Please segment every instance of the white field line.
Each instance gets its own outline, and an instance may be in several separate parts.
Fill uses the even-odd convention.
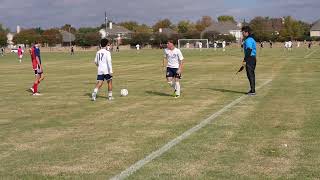
[[[308,58],[318,50],[315,50],[311,52],[304,57],[304,58]]]
[[[169,142],[163,146],[159,149],[153,152],[144,158],[138,161],[123,171],[119,174],[111,178],[111,180],[120,180],[124,179],[128,177],[148,163],[154,159],[160,156],[173,147],[178,144],[183,140],[187,138],[194,133],[200,129],[211,123],[217,117],[225,112],[229,109],[234,106],[248,97],[248,95],[244,95],[236,99],[218,111],[214,113],[209,117],[205,119],[195,126],[190,129],[186,131],[182,134]],[[259,86],[259,87],[256,88],[259,89],[266,85],[272,81],[273,80],[269,79]]]

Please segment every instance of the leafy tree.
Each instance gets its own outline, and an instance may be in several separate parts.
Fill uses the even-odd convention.
[[[42,40],[44,43],[48,43],[49,46],[53,46],[57,44],[62,42],[62,36],[58,29],[50,29],[46,30],[42,33],[41,38],[42,36]]]
[[[204,40],[205,39],[209,39],[208,40],[213,42],[214,41],[220,40],[219,39],[219,34],[221,33],[214,31],[207,31],[209,32],[205,32],[203,35]]]
[[[97,32],[101,29],[97,27],[96,28],[90,27],[89,27],[82,27],[78,29],[78,32],[81,33],[86,33]]]
[[[75,34],[77,30],[75,30],[77,29],[73,27],[69,24],[65,24],[65,25],[61,27],[61,30],[67,31],[68,32],[72,32],[70,33]]]
[[[36,41],[42,42],[41,41],[41,36],[38,34],[37,33],[34,29],[26,29],[28,30],[23,30],[18,34],[15,35],[13,39],[13,42],[16,44],[30,44]]]
[[[236,22],[233,16],[223,15],[221,16],[220,16],[216,19],[218,19],[218,22],[229,22],[236,23]]]
[[[193,30],[195,27],[193,23],[189,21],[183,21],[185,20],[181,21],[180,21],[177,26],[178,32],[183,34],[188,32],[189,31]]]
[[[201,19],[196,22],[196,29],[201,32],[202,31],[207,27],[208,27],[213,24],[213,21],[211,17],[209,16],[203,16]]]
[[[164,20],[159,20],[153,27],[153,31],[156,32],[158,32],[160,28],[174,28],[174,27],[172,23],[169,19],[162,19]]]
[[[0,47],[6,46],[7,44],[7,40],[6,33],[4,32],[0,32]]]
[[[274,32],[275,32],[272,26],[272,24],[268,17],[256,17],[252,20],[251,21],[249,25],[253,29],[253,33],[257,41],[268,41],[272,39],[273,37]]]
[[[0,32],[7,33],[11,31],[7,28],[5,28],[0,22]]]
[[[148,44],[150,40],[151,34],[147,33],[134,33],[133,35],[132,33],[132,38],[130,44],[133,45],[139,44],[142,45]]]
[[[88,33],[77,33],[76,35],[76,39],[75,41],[76,45],[82,46],[83,47],[94,46],[99,44],[100,38],[100,34],[97,32],[90,32]]]
[[[133,21],[125,21],[127,22],[122,22],[117,25],[119,25],[126,28],[127,29],[131,31],[134,31],[134,33],[139,26],[139,24],[137,22]]]

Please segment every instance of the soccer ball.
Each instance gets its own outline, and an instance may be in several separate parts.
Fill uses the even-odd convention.
[[[126,89],[121,89],[120,93],[122,97],[123,96],[127,96],[128,94],[128,90]]]

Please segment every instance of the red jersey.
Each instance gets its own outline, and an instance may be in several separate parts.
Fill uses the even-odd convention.
[[[30,51],[29,49],[30,52],[32,64],[33,69],[36,70],[37,68],[38,63],[36,59],[35,49],[34,45],[31,49],[30,47]]]

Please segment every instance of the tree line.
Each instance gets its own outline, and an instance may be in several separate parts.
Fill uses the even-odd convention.
[[[156,45],[160,42],[165,42],[168,38],[176,40],[181,38],[192,39],[199,39],[203,30],[216,22],[228,22],[236,24],[236,22],[233,16],[224,15],[219,17],[215,20],[209,16],[204,16],[195,22],[187,20],[181,20],[175,24],[169,19],[161,19],[151,26],[144,24],[140,24],[135,21],[129,21],[114,23],[115,24],[126,28],[131,31],[130,38],[123,39],[122,44],[143,44],[141,45],[147,44]],[[289,16],[280,18],[260,17],[261,16],[253,18],[249,23],[244,20],[240,23],[243,25],[249,25],[253,30],[254,35],[257,41],[272,41],[305,40],[319,40],[310,38],[310,32],[311,24],[293,18]],[[98,30],[106,28],[105,27],[104,23],[97,27],[82,27],[77,29],[69,24],[66,24],[59,28],[52,28],[44,30],[38,26],[38,28],[22,29],[20,33],[15,35],[13,41],[16,44],[30,44],[35,41],[47,44],[49,46],[54,46],[62,43],[62,37],[60,30],[70,32],[75,35],[76,39],[73,43],[74,45],[83,46],[92,46],[97,45],[101,37]],[[218,32],[207,32],[201,37],[213,41],[218,40],[235,41],[235,38],[231,35],[223,35]],[[0,46],[6,45],[6,35],[9,31],[0,24]],[[168,35],[159,32],[159,28],[168,28],[176,32]],[[111,36],[108,38],[117,38]]]

